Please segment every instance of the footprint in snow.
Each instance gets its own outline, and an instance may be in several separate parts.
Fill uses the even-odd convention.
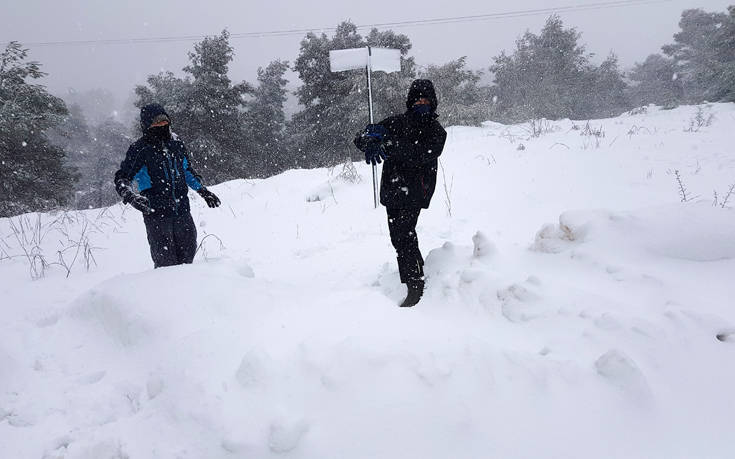
[[[163,379],[155,377],[151,377],[146,384],[146,393],[149,400],[152,400],[162,393],[164,389],[165,385]]]
[[[227,438],[222,440],[221,445],[222,448],[229,453],[243,455],[244,458],[247,453],[248,457],[253,456],[253,451],[255,451],[255,446],[249,442],[231,438]]]
[[[731,329],[729,330],[723,331],[717,334],[716,337],[720,342],[731,343],[735,343],[735,329]]]
[[[102,370],[87,374],[77,379],[80,384],[88,385],[95,384],[103,379],[106,375],[106,371]]]
[[[473,246],[473,257],[476,259],[488,259],[492,257],[498,252],[496,247],[485,234],[478,230],[472,238]]]
[[[534,278],[521,284],[514,284],[504,289],[497,291],[497,297],[501,304],[502,315],[512,322],[527,322],[542,316],[543,312],[539,310],[537,302],[541,298],[538,294],[534,292],[537,280]]]
[[[54,313],[48,315],[41,318],[36,321],[36,326],[40,328],[50,327],[58,323],[60,317],[58,313],[54,311]]]
[[[287,423],[279,422],[275,422],[271,424],[268,443],[271,451],[278,454],[285,454],[297,448],[304,435],[308,432],[309,428],[308,424],[304,420],[300,421]]]
[[[603,314],[595,318],[593,322],[599,329],[607,331],[614,331],[619,330],[623,327],[619,320],[611,314],[607,313],[603,313]]]
[[[629,397],[639,402],[645,401],[651,398],[651,393],[650,388],[645,377],[634,361],[621,351],[613,349],[600,356],[595,363],[597,373],[619,389]]]
[[[261,349],[254,349],[249,352],[243,357],[239,366],[235,373],[235,377],[239,384],[244,388],[250,388],[263,383],[267,377],[267,362],[270,360],[268,355]]]

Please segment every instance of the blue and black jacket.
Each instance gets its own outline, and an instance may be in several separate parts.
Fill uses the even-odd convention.
[[[189,187],[196,191],[203,188],[201,177],[195,171],[189,162],[187,150],[183,142],[170,136],[164,139],[145,134],[129,147],[126,156],[115,175],[114,182],[119,194],[134,181],[137,183],[138,191],[150,200],[150,207],[155,210],[153,216],[164,217],[190,213],[188,194]],[[159,110],[148,111],[145,116],[140,119],[145,133],[156,115],[165,114],[161,106]]]

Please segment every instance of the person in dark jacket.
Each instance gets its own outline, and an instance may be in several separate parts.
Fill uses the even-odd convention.
[[[114,178],[116,190],[126,204],[130,204],[143,213],[151,255],[156,268],[192,262],[196,251],[197,231],[191,215],[188,194],[189,187],[196,191],[211,208],[219,206],[221,201],[202,184],[202,179],[191,166],[184,143],[172,135],[169,116],[160,104],[149,104],[141,108],[140,123],[143,136],[130,146]],[[133,191],[132,181],[137,183],[138,192]]]
[[[435,189],[437,176],[437,159],[442,153],[446,138],[446,132],[438,121],[436,112],[438,101],[431,80],[420,79],[413,82],[408,93],[405,113],[387,118],[379,123],[369,125],[355,137],[354,143],[365,155],[367,163],[375,164],[385,160],[381,179],[380,202],[386,207],[391,241],[396,251],[401,282],[407,285],[407,296],[400,306],[411,307],[418,303],[424,291],[423,258],[419,248],[416,227],[420,211],[429,207]]]

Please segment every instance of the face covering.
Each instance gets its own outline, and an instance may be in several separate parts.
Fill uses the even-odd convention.
[[[158,126],[152,127],[147,130],[148,135],[150,135],[153,139],[161,141],[170,140],[170,130],[169,125],[164,125],[162,126]]]
[[[419,104],[417,105],[412,106],[411,110],[413,114],[420,115],[424,115],[430,113],[432,109],[430,104]]]

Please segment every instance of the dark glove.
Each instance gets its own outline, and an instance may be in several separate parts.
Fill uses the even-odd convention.
[[[130,204],[134,208],[138,210],[147,216],[152,214],[155,211],[150,207],[150,203],[148,198],[132,191],[129,187],[124,187],[121,192],[121,195],[125,204]]]
[[[365,159],[367,164],[371,164],[373,165],[380,164],[381,160],[385,160],[387,158],[387,154],[382,144],[375,142],[371,142],[366,146],[365,153]]]
[[[219,198],[213,193],[206,188],[202,186],[197,192],[205,201],[210,208],[215,208],[220,206],[221,202]]]
[[[144,196],[134,192],[134,191],[127,187],[122,190],[120,194],[123,199],[123,203],[132,205],[134,209],[140,210],[144,215],[149,215],[154,212],[151,206],[151,202]]]
[[[148,216],[154,213],[154,209],[150,207],[150,202],[148,198],[137,193],[130,203],[132,207],[138,210],[144,214],[142,215]]]

